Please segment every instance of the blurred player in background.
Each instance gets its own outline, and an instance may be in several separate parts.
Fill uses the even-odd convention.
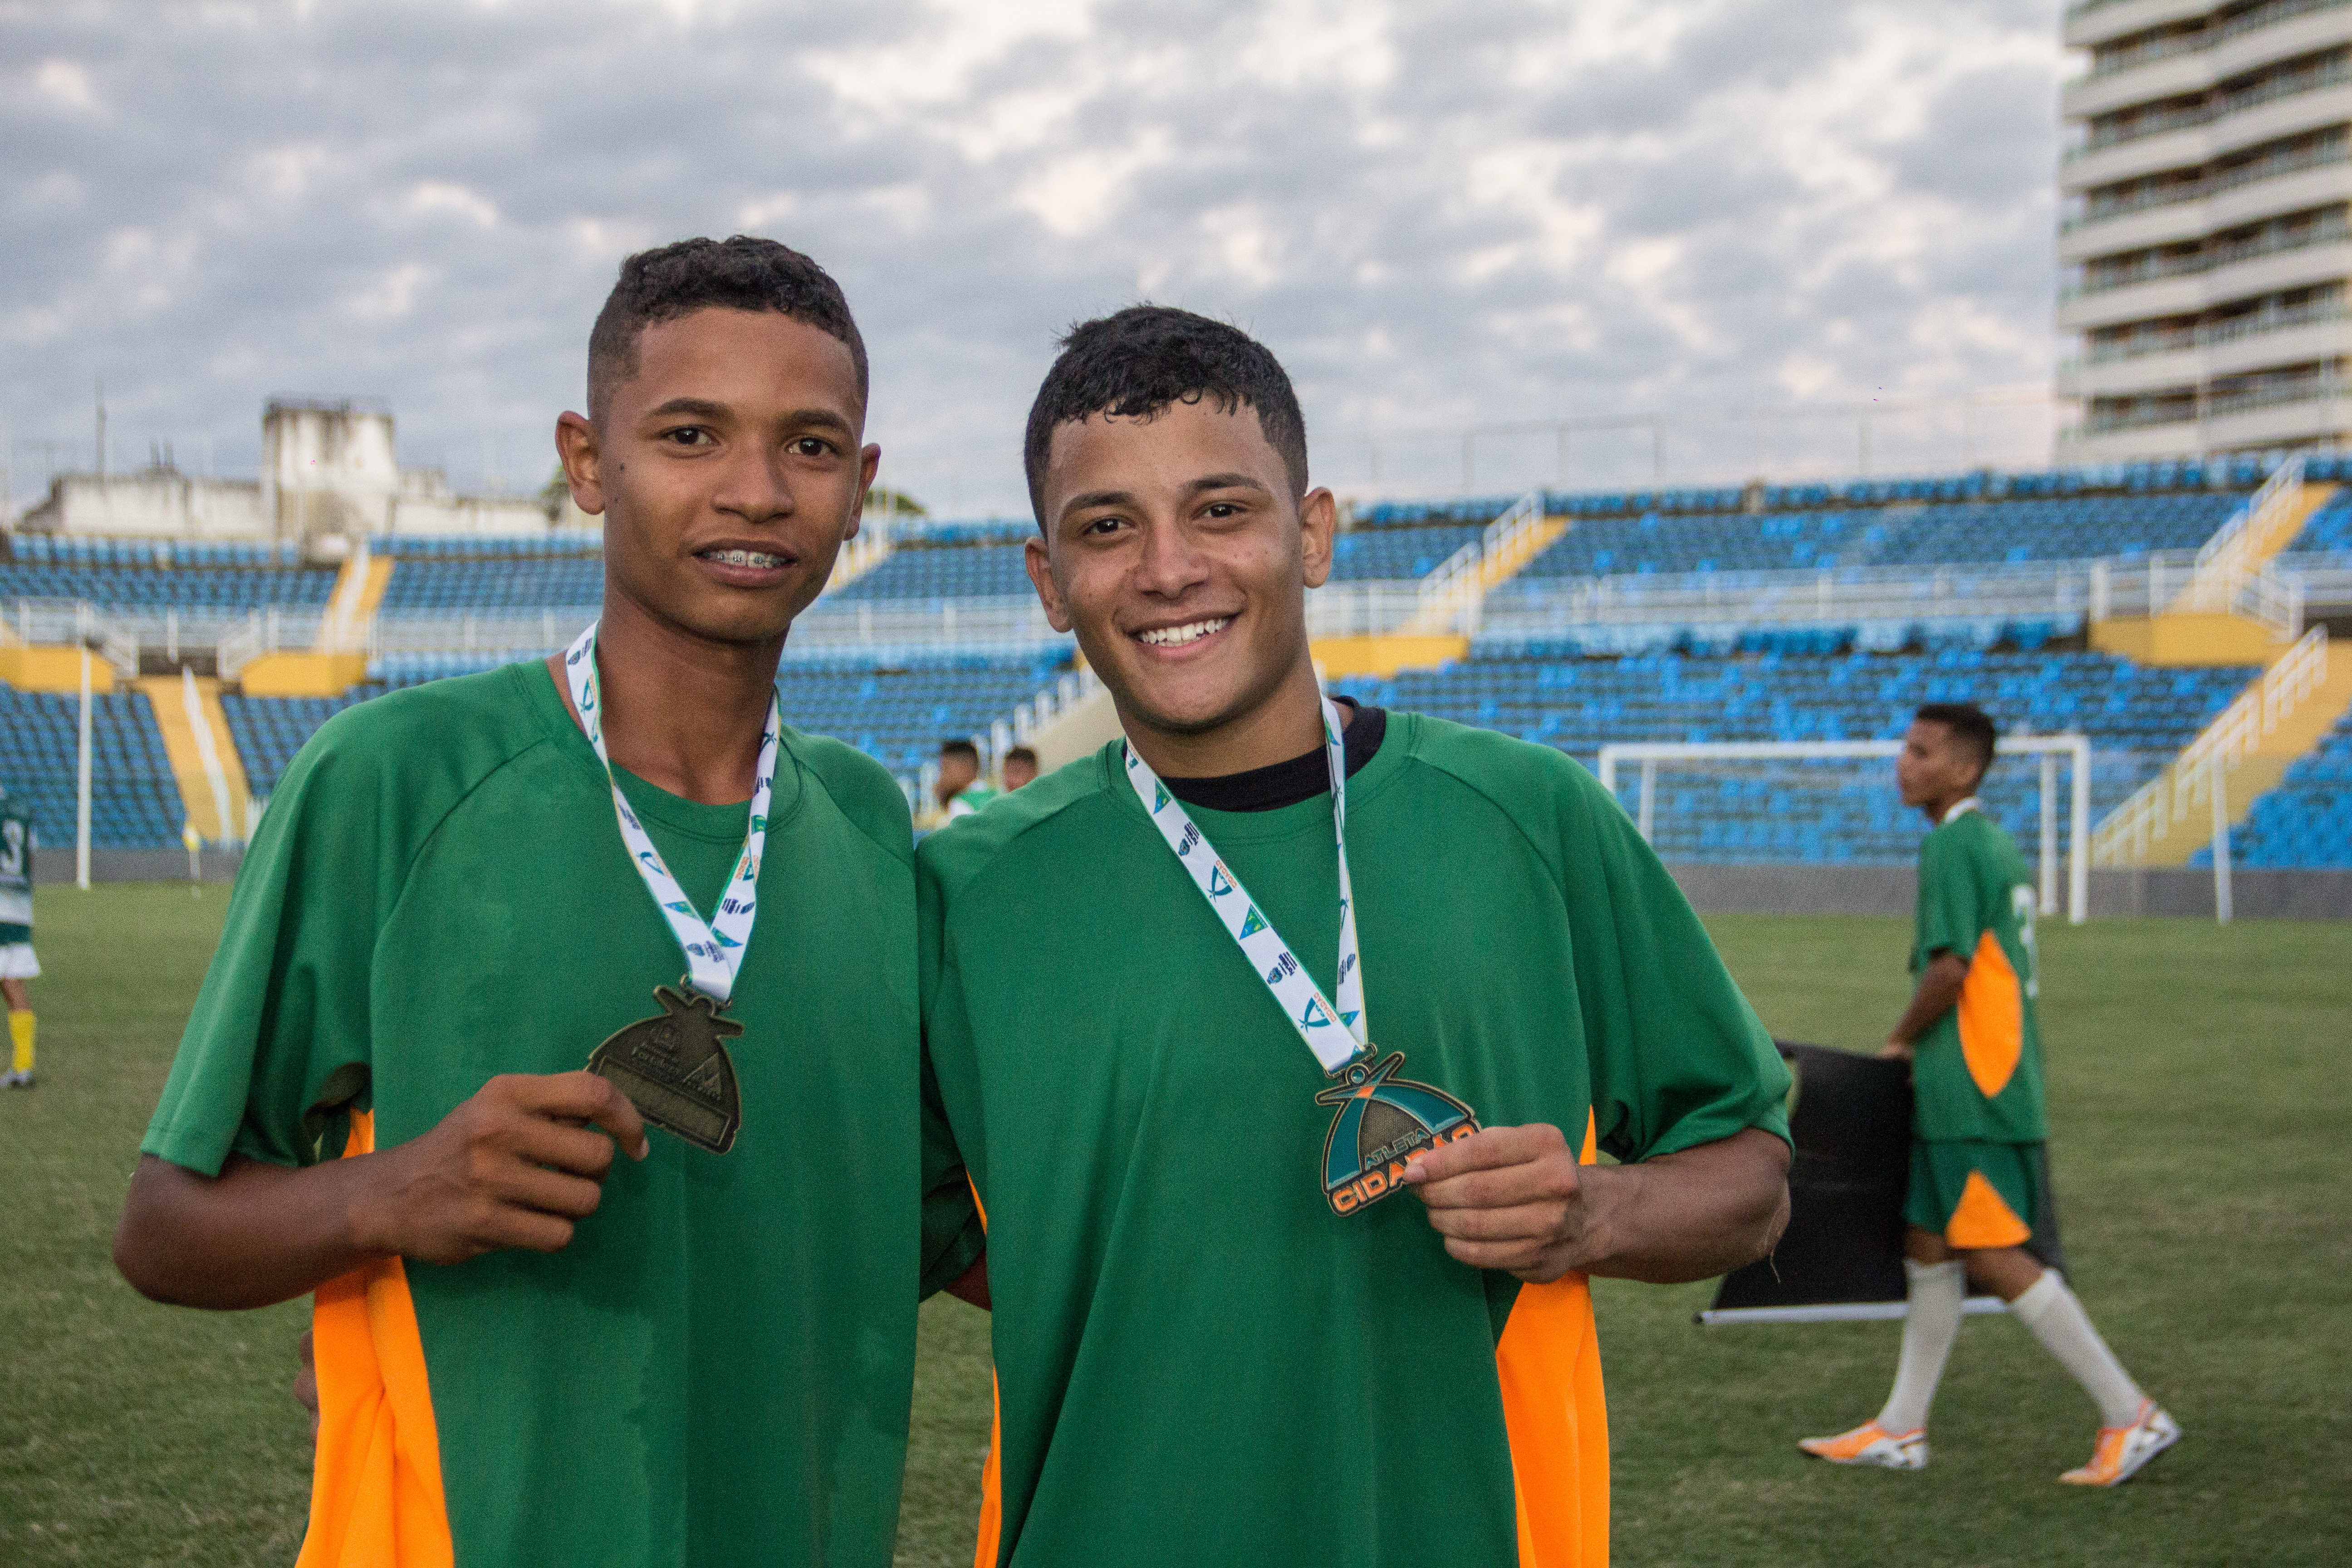
[[[1880,1415],[1854,1430],[1800,1443],[1806,1453],[1839,1463],[1919,1470],[1929,1458],[1926,1430],[1930,1404],[1960,1325],[1968,1280],[1992,1290],[2098,1405],[2102,1423],[2090,1462],[2059,1478],[2071,1485],[2118,1486],[2179,1438],[2179,1425],[2139,1389],[2105,1343],[2059,1273],[2042,1267],[2025,1247],[2039,1210],[2046,1123],[2036,1010],[2038,955],[2034,936],[2035,895],[2027,864],[2008,834],[1982,810],[1975,794],[1995,758],[1996,728],[1974,704],[1935,703],[1918,709],[1895,764],[1902,798],[1935,825],[1921,847],[1912,970],[1919,976],[1914,996],[1880,1054],[1912,1062],[1915,1106],[1911,1176],[1905,1209],[1908,1305],[1895,1384]]]
[[[1026,745],[1016,745],[1006,752],[1002,763],[1001,777],[1003,789],[1006,793],[1016,791],[1034,782],[1038,775],[1039,764],[1035,752]]]
[[[36,1016],[32,1013],[26,981],[38,976],[41,971],[32,943],[34,854],[37,847],[35,824],[28,808],[0,788],[0,996],[5,996],[11,1040],[10,1069],[0,1075],[0,1087],[29,1089],[35,1086]]]
[[[996,795],[981,777],[981,759],[977,745],[970,740],[951,739],[942,742],[939,753],[933,826],[942,826],[973,814]]]
[[[984,1481],[981,1564],[1408,1563],[1599,1565],[1608,1554],[1607,1425],[1586,1274],[1684,1281],[1734,1268],[1766,1251],[1786,1216],[1785,1069],[1678,889],[1614,802],[1560,752],[1479,730],[1323,699],[1307,642],[1305,593],[1328,576],[1337,517],[1331,491],[1308,486],[1304,424],[1289,380],[1270,352],[1234,328],[1179,310],[1140,306],[1075,329],[1032,408],[1025,463],[1041,528],[1026,563],[1052,625],[1076,635],[1114,700],[1125,735],[921,846],[927,1051],[972,1184],[929,1194],[935,1210],[960,1197],[985,1232],[999,1418]],[[938,1285],[978,1250],[976,1235],[933,1266]]]

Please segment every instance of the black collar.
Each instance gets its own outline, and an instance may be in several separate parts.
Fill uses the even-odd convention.
[[[1277,763],[1222,776],[1163,779],[1170,793],[1185,805],[1227,812],[1255,812],[1278,809],[1329,793],[1329,774],[1324,748],[1319,745],[1308,752]],[[1335,698],[1356,710],[1343,731],[1346,773],[1351,778],[1371,760],[1384,739],[1387,715],[1382,708],[1358,704],[1351,698]]]

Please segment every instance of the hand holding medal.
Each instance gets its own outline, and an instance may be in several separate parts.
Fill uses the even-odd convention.
[[[1321,708],[1338,853],[1339,943],[1336,1003],[1324,993],[1130,742],[1124,747],[1128,777],[1144,808],[1333,1084],[1315,1095],[1316,1103],[1338,1108],[1327,1134],[1318,1183],[1334,1215],[1352,1215],[1401,1189],[1410,1165],[1439,1146],[1475,1136],[1480,1127],[1470,1106],[1433,1086],[1395,1077],[1403,1053],[1381,1058],[1369,1041],[1345,834],[1347,772],[1337,707],[1325,696]]]

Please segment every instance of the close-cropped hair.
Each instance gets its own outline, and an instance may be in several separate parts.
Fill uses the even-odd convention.
[[[951,739],[942,742],[939,754],[943,758],[953,756],[963,758],[977,764],[979,758],[978,747],[970,740]]]
[[[708,308],[777,312],[834,336],[850,351],[860,400],[867,395],[868,369],[866,348],[843,292],[834,279],[812,258],[776,241],[740,234],[724,241],[696,237],[634,254],[623,261],[617,279],[591,330],[588,356],[589,418],[601,424],[613,385],[637,372],[640,336],[646,328]]]
[[[1102,415],[1146,418],[1172,404],[1213,401],[1222,414],[1247,406],[1255,412],[1265,439],[1283,460],[1294,500],[1304,497],[1307,487],[1307,450],[1303,416],[1289,377],[1271,352],[1235,327],[1182,310],[1144,303],[1077,325],[1066,335],[1029,412],[1024,450],[1027,484],[1042,531],[1044,528],[1043,481],[1054,432],[1059,426]]]
[[[1990,769],[1995,755],[1998,733],[1994,721],[1974,703],[1934,702],[1918,707],[1914,719],[1943,725],[1977,758],[1980,773]]]

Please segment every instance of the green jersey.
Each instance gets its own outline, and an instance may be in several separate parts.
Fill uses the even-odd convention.
[[[1920,854],[1915,940],[1909,964],[1916,976],[1938,952],[1952,952],[1969,964],[1958,1002],[1915,1043],[1915,1136],[1923,1141],[2039,1142],[2047,1136],[2036,1011],[2038,958],[2034,931],[2036,898],[2030,869],[2009,835],[1970,801],[1961,803],[1924,840]]]
[[[19,798],[0,790],[0,943],[28,941],[32,917],[33,869],[37,837],[33,814]]]
[[[917,958],[911,836],[903,795],[880,767],[841,744],[784,731],[774,783],[756,924],[732,995],[742,1128],[730,1153],[717,1157],[657,1130],[643,1163],[619,1158],[568,1247],[551,1255],[505,1249],[449,1268],[408,1261],[404,1271],[438,1444],[438,1484],[457,1564],[889,1563],[912,1386],[921,1191]],[[525,664],[392,693],[331,718],[286,772],[240,873],[225,929],[143,1150],[207,1175],[233,1152],[291,1166],[334,1155],[351,1132],[386,1148],[425,1133],[495,1074],[576,1070],[615,1029],[657,1012],[653,987],[680,983],[683,954],[624,849],[605,774],[543,665]],[[689,898],[709,911],[742,846],[749,806],[692,804],[615,770],[622,788]],[[323,1430],[319,1475],[335,1466]]]
[[[986,1223],[1000,1423],[982,1517],[982,1560],[1040,1568],[1066,1564],[1591,1563],[1606,1553],[1606,1437],[1588,1298],[1576,1276],[1541,1288],[1455,1263],[1410,1194],[1335,1217],[1323,1191],[1328,1079],[1133,794],[1116,742],[924,842],[919,853],[928,1057]],[[1785,1069],[1679,891],[1618,807],[1573,762],[1549,749],[1415,715],[1391,714],[1382,745],[1349,784],[1347,830],[1370,1041],[1407,1057],[1402,1074],[1461,1098],[1487,1126],[1545,1122],[1631,1161],[1764,1127],[1784,1136]],[[1186,809],[1328,995],[1335,984],[1339,910],[1328,793],[1261,813]]]

